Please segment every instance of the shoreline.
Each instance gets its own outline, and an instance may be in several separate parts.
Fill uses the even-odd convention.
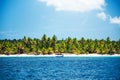
[[[61,55],[52,54],[48,55],[41,55],[27,54],[19,54],[11,55],[7,55],[1,54],[0,57],[120,57],[120,54],[109,55],[107,54],[101,55],[103,54],[78,54],[80,55],[66,53],[64,55],[64,53]]]

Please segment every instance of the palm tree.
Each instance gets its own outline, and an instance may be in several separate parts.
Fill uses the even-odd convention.
[[[116,53],[120,54],[120,39],[117,41],[111,41],[110,37],[107,37],[105,41],[104,39],[99,40],[95,39],[96,40],[89,39],[85,39],[82,37],[79,41],[77,38],[73,38],[69,37],[64,40],[63,39],[61,40],[57,40],[56,34],[55,36],[54,34],[52,38],[46,36],[46,34],[44,34],[41,39],[35,38],[33,39],[29,37],[28,38],[25,36],[21,39],[15,40],[17,39],[10,40],[4,39],[6,40],[0,40],[0,54],[17,54],[28,53],[32,52],[34,54],[39,54],[43,53],[44,54],[61,53],[65,53],[65,52],[77,54],[86,54],[91,53],[112,54]]]
[[[57,47],[56,43],[57,45],[57,38],[54,34],[51,41],[52,43],[51,42],[51,47],[52,47],[54,52],[56,52]]]
[[[42,41],[42,47],[46,48],[47,44],[46,46],[47,38],[46,34],[45,33],[42,37],[41,43]]]

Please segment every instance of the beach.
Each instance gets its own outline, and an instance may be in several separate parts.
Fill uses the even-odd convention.
[[[101,55],[103,54],[79,54],[79,55],[67,53],[64,53],[61,55],[52,54],[48,55],[42,55],[41,53],[41,55],[27,54],[19,54],[11,55],[7,55],[1,54],[0,57],[56,57],[60,56],[65,57],[113,57],[111,56],[115,57],[113,56],[120,57],[120,54],[109,55],[107,54]]]

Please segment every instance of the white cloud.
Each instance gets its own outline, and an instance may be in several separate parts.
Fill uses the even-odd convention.
[[[0,33],[0,37],[1,35],[4,36],[12,36],[16,35],[16,31],[1,31]]]
[[[103,10],[103,8],[105,5],[105,0],[39,0],[37,1],[44,2],[45,2],[47,6],[54,6],[56,11],[75,11],[84,12],[94,10]]]
[[[115,24],[116,24],[120,25],[120,16],[118,17],[111,18],[110,16],[110,23]]]
[[[103,12],[99,13],[98,12],[97,17],[105,21],[107,17],[105,13]]]

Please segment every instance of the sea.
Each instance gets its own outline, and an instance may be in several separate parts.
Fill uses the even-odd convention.
[[[0,80],[120,80],[120,57],[0,57]]]

